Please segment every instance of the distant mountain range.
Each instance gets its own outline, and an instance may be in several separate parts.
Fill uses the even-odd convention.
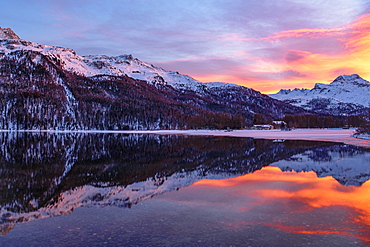
[[[79,56],[71,49],[44,45],[19,39],[11,29],[0,29],[0,89],[0,129],[118,129],[199,128],[239,128],[252,125],[253,116],[257,113],[271,119],[280,118],[287,114],[308,114],[304,109],[274,99],[249,88],[237,85],[224,83],[202,83],[188,76],[162,69],[141,61],[130,55],[112,57],[104,56]]]
[[[304,109],[318,113],[323,113],[335,115],[341,115],[345,114],[350,115],[357,115],[366,114],[367,108],[370,107],[370,82],[363,79],[357,74],[351,75],[342,75],[338,77],[330,84],[324,84],[318,83],[311,89],[299,89],[297,88],[293,90],[281,90],[276,94],[268,95],[271,97],[299,107],[303,107]]]

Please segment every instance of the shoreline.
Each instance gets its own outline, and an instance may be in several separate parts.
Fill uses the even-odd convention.
[[[243,137],[245,137],[260,139],[268,139],[273,140],[277,139],[282,140],[297,140],[320,141],[338,142],[368,148],[370,148],[370,140],[353,137],[355,133],[355,129],[296,129],[291,131],[271,130],[235,130],[231,131],[219,130],[126,130],[53,130],[0,130],[0,132],[22,132],[45,133],[108,133],[131,134],[148,134],[169,135],[173,134],[180,135],[213,136]]]

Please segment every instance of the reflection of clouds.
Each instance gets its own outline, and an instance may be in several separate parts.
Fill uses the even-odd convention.
[[[259,171],[239,177],[226,180],[202,180],[195,183],[195,187],[217,187],[222,188],[224,194],[228,194],[228,198],[230,205],[234,205],[233,202],[243,202],[240,197],[249,198],[243,203],[251,202],[247,204],[242,204],[239,209],[236,205],[233,209],[253,215],[265,215],[271,213],[273,218],[272,222],[267,222],[265,218],[259,219],[255,217],[253,221],[249,222],[240,221],[228,223],[228,227],[242,228],[255,224],[263,224],[287,232],[307,234],[333,234],[348,235],[356,237],[366,241],[370,241],[370,181],[364,183],[361,187],[347,186],[340,185],[336,180],[331,177],[318,178],[314,172],[295,173],[293,172],[282,172],[278,167],[266,167]],[[328,217],[326,210],[342,212],[335,215],[336,219],[329,218],[325,223],[319,223],[322,218]],[[304,219],[310,224],[305,224],[301,221],[297,221],[303,214],[313,218]],[[319,215],[317,221],[313,216]],[[211,190],[217,194],[219,190]],[[280,217],[285,218],[280,223]],[[342,223],[338,226],[337,221]],[[264,209],[262,214],[260,209]]]

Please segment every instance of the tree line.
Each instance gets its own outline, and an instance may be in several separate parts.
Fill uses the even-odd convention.
[[[284,127],[291,128],[333,128],[352,127],[356,127],[365,126],[368,122],[366,116],[341,116],[327,115],[323,116],[310,114],[304,115],[292,115],[287,114],[283,118],[279,119],[285,122],[287,126]],[[254,115],[253,124],[271,124],[273,120],[271,117],[267,117],[258,113]]]

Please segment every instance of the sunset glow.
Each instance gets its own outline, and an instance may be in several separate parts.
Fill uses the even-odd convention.
[[[366,79],[370,77],[370,73],[368,69],[370,62],[370,14],[366,14],[361,16],[357,19],[341,27],[322,29],[308,29],[288,30],[258,39],[246,39],[242,40],[237,36],[235,42],[243,42],[251,45],[255,42],[262,42],[267,47],[271,45],[280,52],[279,57],[268,58],[258,57],[251,59],[252,63],[244,67],[227,76],[218,75],[194,76],[201,81],[209,81],[220,80],[232,82],[259,90],[264,93],[274,93],[282,88],[286,89],[301,88],[312,88],[315,83],[329,83],[341,74],[358,74]],[[334,52],[329,47],[327,52],[324,47],[317,52],[317,47],[328,42],[334,43],[338,46],[338,50]],[[237,74],[241,72],[250,76],[246,77]]]
[[[313,1],[300,1],[286,0],[277,2],[264,0],[228,1],[167,1],[163,0],[151,1],[140,0],[134,1],[71,1],[33,1],[16,0],[0,2],[0,8],[8,10],[0,18],[3,27],[10,27],[23,39],[71,48],[81,55],[98,54],[115,55],[130,54],[139,59],[169,70],[188,75],[203,82],[225,82],[243,85],[265,93],[274,93],[281,89],[312,88],[315,83],[329,83],[342,74],[358,74],[365,79],[370,80],[370,73],[367,68],[370,62],[369,52],[370,42],[370,3],[364,0]]]

